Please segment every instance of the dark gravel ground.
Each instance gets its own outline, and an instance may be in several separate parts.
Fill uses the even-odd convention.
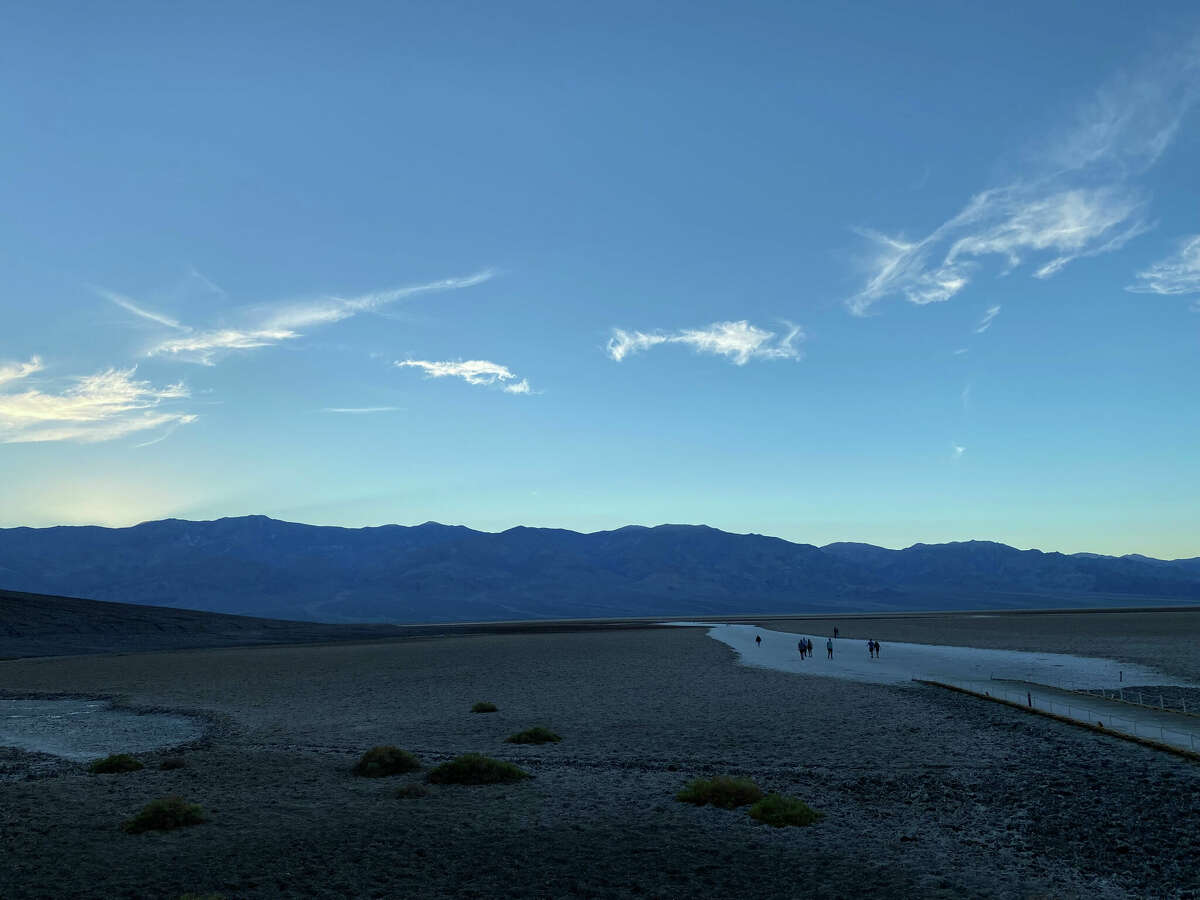
[[[90,776],[71,766],[50,777],[0,784],[0,897],[177,897],[186,892],[217,892],[229,897],[690,897],[1200,897],[1200,766],[1186,760],[936,688],[873,686],[738,666],[731,651],[695,629],[458,637],[377,644],[281,647],[13,661],[0,664],[0,691],[107,694],[134,705],[205,713],[220,723],[209,740],[186,751],[188,767],[168,772],[153,767],[128,775]],[[359,752],[379,742],[414,750],[428,766],[470,749],[519,763],[537,777],[515,786],[434,786],[423,799],[398,799],[393,792],[414,778],[355,779],[348,772]],[[672,794],[694,775],[750,774],[766,789],[794,793],[827,815],[808,829],[775,829],[755,824],[745,814],[678,804]],[[174,792],[206,806],[211,822],[175,832],[125,835],[118,825],[147,801]],[[565,737],[561,744],[525,747],[503,743],[506,734],[543,723]],[[467,711],[475,700],[493,700],[501,711],[480,716]]]

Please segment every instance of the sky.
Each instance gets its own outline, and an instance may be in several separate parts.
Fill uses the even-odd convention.
[[[1200,556],[1200,17],[1192,3],[488,3],[442,3],[28,4],[7,11],[0,42],[0,492],[0,526],[102,524],[254,514],[332,526],[449,522],[495,532],[518,524],[595,531],[630,524],[693,523],[817,544],[848,539],[892,546],[979,538],[1046,550]]]

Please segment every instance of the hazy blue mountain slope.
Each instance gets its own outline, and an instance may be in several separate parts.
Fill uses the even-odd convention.
[[[250,615],[332,622],[404,622],[573,617],[641,616],[1067,605],[1097,603],[1200,600],[1200,567],[1195,559],[1175,561],[1017,550],[999,543],[975,541],[890,550],[866,544],[840,543],[820,548],[765,536],[730,534],[702,526],[629,527],[591,534],[521,527],[497,534],[438,524],[352,529],[310,526],[254,516],[205,522],[167,520],[121,529],[78,527],[0,529],[0,589]]]

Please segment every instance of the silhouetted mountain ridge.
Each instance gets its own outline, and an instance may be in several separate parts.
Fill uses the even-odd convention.
[[[664,616],[969,608],[1103,605],[1172,601],[1200,601],[1200,558],[1175,561],[1020,550],[987,540],[915,545],[899,551],[848,541],[819,547],[756,534],[733,534],[695,525],[632,526],[588,534],[558,529],[519,526],[497,534],[432,522],[351,529],[284,522],[259,515],[200,522],[169,519],[118,529],[70,526],[0,529],[0,587],[12,590],[277,618],[335,622],[418,622],[583,617]]]

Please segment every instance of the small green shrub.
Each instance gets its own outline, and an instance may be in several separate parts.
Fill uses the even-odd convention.
[[[440,765],[427,775],[426,780],[436,784],[457,784],[478,785],[516,782],[533,776],[511,763],[494,759],[477,753],[467,753]]]
[[[174,756],[164,758],[160,764],[160,770],[175,770],[184,768],[188,765],[184,757]]]
[[[764,795],[760,788],[749,778],[724,775],[711,778],[699,778],[692,781],[675,796],[677,800],[701,806],[708,804],[724,809],[731,809],[752,804],[762,799]]]
[[[430,790],[424,785],[418,782],[412,782],[396,788],[395,797],[402,799],[417,799],[425,797],[430,794]]]
[[[121,825],[127,833],[135,834],[151,830],[169,830],[203,823],[208,819],[200,805],[188,802],[179,796],[169,796],[149,802],[136,816]]]
[[[103,759],[97,760],[89,766],[89,772],[96,774],[126,773],[139,770],[144,768],[143,764],[130,754],[113,754]]]
[[[485,702],[481,701],[474,704],[471,709],[471,712],[476,713],[489,713],[498,711],[498,707],[494,704],[490,702]]]
[[[749,811],[749,815],[756,820],[774,827],[797,826],[808,826],[824,817],[824,813],[814,810],[798,798],[773,793],[768,795],[753,805]]]
[[[551,730],[542,726],[534,727],[511,735],[504,740],[509,743],[522,744],[542,744],[552,742],[559,742],[563,739]]]
[[[415,755],[390,745],[381,745],[370,748],[355,765],[353,771],[355,775],[365,777],[383,777],[410,772],[420,768],[420,761]]]

